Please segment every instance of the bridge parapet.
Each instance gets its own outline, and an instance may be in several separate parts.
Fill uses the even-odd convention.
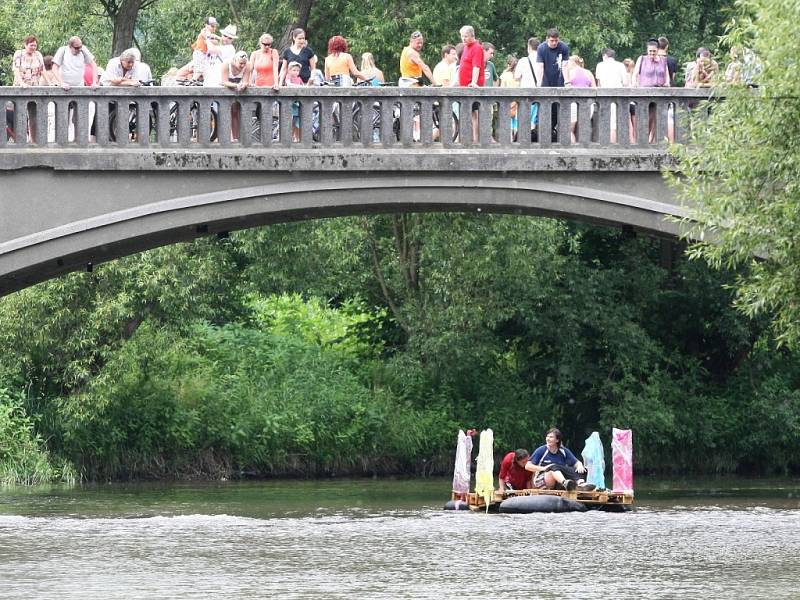
[[[0,170],[39,166],[76,170],[178,169],[291,170],[463,170],[656,171],[669,163],[666,140],[688,141],[697,105],[709,96],[707,91],[663,88],[638,89],[486,88],[314,88],[252,89],[240,94],[226,89],[182,87],[77,89],[0,87],[0,104],[6,108],[6,126],[0,133]],[[472,108],[477,114],[477,137],[472,134]],[[526,124],[534,122],[533,136]]]

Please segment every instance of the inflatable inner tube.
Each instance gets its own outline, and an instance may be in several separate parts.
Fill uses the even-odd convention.
[[[576,501],[567,499],[556,495],[533,495],[531,496],[513,496],[506,499],[500,504],[499,511],[502,513],[515,514],[569,512],[575,511],[580,512],[588,510],[586,506]]]
[[[453,511],[462,510],[469,510],[469,506],[467,502],[460,500],[451,500],[446,503],[443,510],[455,510]]]

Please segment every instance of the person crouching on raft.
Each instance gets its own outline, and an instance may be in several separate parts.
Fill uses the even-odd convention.
[[[553,428],[547,432],[545,440],[546,444],[536,449],[525,466],[526,470],[534,473],[533,482],[533,487],[552,489],[558,486],[568,490],[590,491],[596,489],[594,485],[585,483],[581,475],[586,473],[586,468],[575,456],[570,450],[562,445],[562,435],[559,429]]]
[[[504,492],[507,490],[521,490],[531,488],[531,474],[526,468],[530,455],[526,449],[517,449],[506,454],[501,463],[499,475],[499,491]]]

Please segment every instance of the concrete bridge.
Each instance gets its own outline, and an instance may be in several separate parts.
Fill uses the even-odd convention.
[[[665,139],[687,140],[692,121],[703,116],[690,108],[708,96],[704,91],[659,89],[636,90],[554,89],[481,89],[319,88],[311,89],[251,90],[243,94],[198,88],[81,89],[65,92],[57,88],[0,88],[0,106],[6,106],[6,128],[0,132],[0,296],[63,273],[150,248],[206,235],[283,221],[376,212],[427,211],[480,211],[556,217],[630,228],[654,236],[675,237],[679,226],[665,217],[685,216],[659,173],[672,165]],[[474,107],[477,117],[474,137],[469,110]],[[531,136],[532,112],[537,126]],[[521,127],[515,133],[514,114]]]

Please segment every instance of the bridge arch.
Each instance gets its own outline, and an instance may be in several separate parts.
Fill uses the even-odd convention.
[[[0,294],[6,294],[70,271],[163,245],[190,240],[200,236],[288,221],[374,213],[437,211],[504,213],[559,218],[613,226],[628,226],[652,236],[673,237],[679,235],[679,224],[665,216],[684,217],[685,209],[669,201],[669,195],[658,173],[614,174],[611,178],[598,173],[540,173],[504,175],[473,173],[417,174],[405,172],[372,174],[342,174],[324,173],[309,177],[280,178],[253,185],[181,194],[181,190],[157,199],[140,187],[141,173],[122,172],[110,179],[96,183],[91,196],[98,198],[114,197],[119,209],[102,208],[99,212],[52,222],[47,227],[0,242]],[[152,187],[170,181],[162,172],[147,175]],[[231,178],[231,173],[216,173],[215,178]]]

